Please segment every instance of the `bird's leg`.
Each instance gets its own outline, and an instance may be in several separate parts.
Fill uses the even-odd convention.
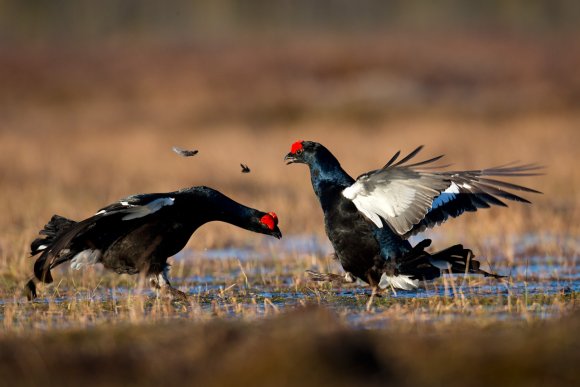
[[[187,295],[183,292],[171,286],[168,277],[169,266],[166,266],[161,273],[156,274],[152,277],[150,281],[152,286],[161,292],[170,296],[177,301],[184,301],[188,299]]]
[[[312,281],[321,282],[335,282],[340,284],[351,283],[356,282],[356,278],[350,273],[346,272],[344,276],[332,273],[321,273],[310,270],[306,270],[306,272]]]
[[[380,288],[378,282],[376,282],[370,272],[368,272],[367,275],[367,281],[371,287],[372,291],[371,292],[369,303],[367,305],[367,309],[370,308],[370,304],[371,304],[375,297],[380,298],[382,297],[380,293]]]
[[[371,310],[371,309],[375,296],[377,297],[381,297],[380,296],[378,293],[378,287],[374,286],[372,288],[372,292],[368,301],[366,305],[366,309],[369,313]]]
[[[157,274],[152,274],[149,279],[151,287],[156,290],[160,290],[161,288],[157,279]]]

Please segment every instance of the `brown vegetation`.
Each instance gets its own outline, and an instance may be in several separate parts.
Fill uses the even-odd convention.
[[[369,382],[408,385],[431,383],[487,385],[498,380],[537,386],[546,381],[571,383],[578,352],[576,317],[557,320],[577,310],[578,289],[565,287],[577,283],[580,179],[577,166],[580,143],[580,55],[573,48],[577,36],[531,38],[494,36],[490,34],[406,34],[394,32],[386,35],[311,38],[177,45],[94,46],[89,49],[53,47],[49,49],[12,47],[0,53],[0,320],[4,327],[0,340],[0,378],[23,384],[102,384],[113,375],[119,384],[148,384],[186,380],[203,385],[231,383],[272,385]],[[533,258],[569,270],[571,278],[562,279],[549,273],[519,273],[501,285],[473,277],[461,291],[447,296],[463,279],[436,282],[437,297],[381,298],[367,306],[368,296],[359,288],[336,289],[309,285],[303,271],[310,268],[338,271],[337,264],[320,252],[299,253],[227,225],[211,224],[198,231],[171,273],[183,290],[192,289],[193,297],[188,305],[173,304],[139,292],[136,277],[103,274],[100,270],[57,273],[55,284],[41,289],[42,303],[23,303],[19,290],[33,267],[27,245],[53,213],[79,220],[106,204],[132,193],[168,191],[191,185],[209,185],[255,208],[277,211],[284,236],[311,235],[324,242],[322,215],[303,166],[285,166],[282,157],[296,139],[316,140],[328,146],[354,176],[384,164],[397,149],[409,150],[424,143],[426,156],[444,153],[455,168],[479,168],[519,160],[547,165],[545,176],[522,179],[521,183],[543,191],[543,196],[532,196],[533,206],[517,205],[453,219],[436,232],[435,248],[461,241],[495,269],[507,272]],[[194,252],[228,246],[249,247],[266,257],[239,261],[236,256],[221,260],[202,259]],[[562,292],[531,293],[513,288],[515,284],[541,284],[554,280]],[[183,159],[170,152],[172,146],[200,149],[196,157]],[[301,311],[313,303],[336,313]],[[349,330],[351,325],[384,328],[370,332]],[[289,316],[261,321],[288,309],[299,309]],[[239,163],[248,164],[252,173],[240,174]],[[531,234],[532,243],[520,243]]]
[[[373,386],[391,385],[396,386],[435,385],[459,386],[518,385],[534,386],[553,385],[574,385],[578,380],[576,365],[579,359],[578,315],[556,322],[539,323],[516,330],[497,323],[483,330],[468,324],[461,324],[452,331],[425,333],[421,324],[397,324],[381,331],[351,330],[330,313],[314,309],[305,310],[251,324],[218,321],[202,324],[192,324],[183,320],[154,325],[124,326],[113,328],[101,327],[91,331],[52,332],[39,337],[2,338],[0,350],[0,377],[11,385],[26,386],[51,386],[182,385],[227,386],[231,385],[278,386],[362,385]]]

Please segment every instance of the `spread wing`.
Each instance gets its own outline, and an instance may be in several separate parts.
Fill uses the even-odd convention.
[[[503,199],[516,202],[531,203],[527,199],[513,193],[515,191],[540,194],[541,192],[527,187],[496,179],[496,177],[503,178],[508,178],[540,175],[536,171],[542,167],[531,165],[508,165],[500,167],[478,170],[441,173],[441,175],[446,176],[450,182],[450,186],[434,200],[430,209],[422,220],[411,228],[407,236],[414,235],[424,230],[441,224],[449,218],[455,218],[466,212],[472,212],[493,206],[508,207]]]
[[[499,198],[529,203],[528,200],[514,194],[509,191],[539,192],[528,188],[489,177],[512,177],[536,175],[535,171],[541,167],[533,165],[507,166],[481,170],[448,172],[438,171],[446,166],[434,167],[430,165],[444,156],[440,156],[412,164],[406,163],[418,154],[423,147],[419,147],[396,163],[401,152],[397,152],[383,168],[360,176],[351,186],[343,190],[343,195],[354,203],[358,210],[380,228],[386,223],[393,231],[402,236],[408,236],[441,223],[450,217],[456,217],[466,211],[473,211],[493,205],[507,206]]]

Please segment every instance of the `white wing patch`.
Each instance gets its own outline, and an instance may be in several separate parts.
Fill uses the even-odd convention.
[[[118,210],[108,211],[105,210],[107,209],[103,209],[94,214],[94,216],[101,215],[103,215],[118,212]],[[135,207],[135,205],[131,205],[128,201],[124,200],[122,200],[118,202],[120,203],[119,204],[125,207]]]
[[[374,223],[379,228],[383,227],[383,219],[388,223],[390,227],[400,235],[403,235],[428,212],[432,205],[433,197],[438,195],[438,191],[423,183],[420,178],[411,184],[404,180],[393,179],[386,184],[377,184],[370,193],[364,188],[364,181],[358,180],[342,191],[342,195],[353,202],[358,210]]]
[[[383,226],[382,222],[379,216],[371,210],[367,210],[365,205],[369,198],[365,193],[363,185],[358,180],[354,184],[347,188],[342,191],[342,195],[353,202],[359,211],[372,221],[377,227],[382,228]]]
[[[96,264],[99,260],[101,256],[101,251],[96,249],[88,249],[82,251],[74,256],[71,261],[71,269],[78,270],[86,266]]]
[[[416,191],[412,188],[398,181],[394,181],[387,185],[378,187],[370,195],[366,193],[362,184],[358,180],[351,186],[346,188],[342,193],[345,197],[353,201],[358,210],[370,219],[377,227],[382,228],[383,224],[380,218],[393,218],[403,213],[411,207],[416,196]]]
[[[169,206],[174,204],[175,199],[171,197],[167,197],[154,200],[149,203],[145,205],[139,205],[131,206],[127,209],[122,211],[127,214],[121,220],[130,220],[140,218],[156,212],[165,206]],[[124,206],[126,202],[121,202]]]
[[[388,287],[392,287],[396,289],[409,290],[413,290],[418,288],[419,283],[419,279],[412,280],[410,275],[389,276],[383,273],[380,280],[379,285],[380,289],[384,289]]]

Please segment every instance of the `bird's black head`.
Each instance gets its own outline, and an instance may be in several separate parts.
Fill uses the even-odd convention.
[[[317,194],[322,194],[318,190],[317,186],[322,182],[330,182],[334,185],[348,186],[352,184],[353,180],[341,167],[339,162],[333,154],[325,147],[320,143],[309,141],[298,141],[292,144],[290,152],[285,156],[284,160],[289,164],[296,163],[300,163],[308,165],[310,169],[312,183]]]
[[[296,163],[313,164],[316,160],[317,154],[320,150],[325,149],[321,144],[315,142],[307,141],[297,141],[292,144],[290,152],[285,156],[284,160],[289,164]]]
[[[263,213],[259,220],[259,229],[255,231],[265,234],[273,236],[279,239],[283,236],[278,226],[278,219],[277,215],[273,212],[269,212],[267,213]]]

